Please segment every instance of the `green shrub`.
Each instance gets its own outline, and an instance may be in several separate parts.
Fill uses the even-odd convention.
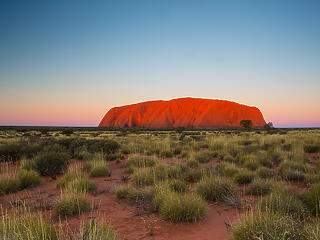
[[[189,222],[194,222],[198,221],[202,219],[206,216],[207,211],[207,207],[205,202],[200,197],[195,194],[180,194],[170,192],[172,193],[167,194],[163,200],[160,206],[159,212],[161,217],[166,220],[174,223]]]
[[[320,183],[317,183],[313,185],[308,193],[306,194],[305,199],[306,205],[311,212],[316,216],[319,217],[320,215]]]
[[[274,177],[274,171],[271,169],[264,167],[260,167],[257,171],[257,175],[261,178],[265,179]]]
[[[70,159],[69,155],[67,153],[59,152],[45,152],[43,153],[38,155],[35,159],[35,163],[37,171],[43,176],[49,176],[54,178],[55,176],[59,174],[63,171],[66,170],[69,163],[69,159]]]
[[[224,202],[232,205],[237,203],[239,199],[238,198],[238,194],[236,188],[236,186],[228,179],[217,177],[208,177],[203,179],[197,184],[196,188],[196,192],[206,200],[211,202],[215,201]]]
[[[247,189],[246,192],[247,194],[252,195],[264,195],[269,194],[272,190],[273,186],[272,182],[263,180],[261,179],[256,179],[251,183],[249,184]]]
[[[77,169],[72,169],[74,170],[69,170],[57,183],[57,188],[62,189],[64,189],[75,192],[92,192],[96,190],[96,185],[85,176],[81,171]]]
[[[302,218],[304,217],[306,212],[305,207],[302,201],[298,198],[296,194],[293,193],[288,190],[279,190],[273,192],[269,195],[264,198],[263,198],[259,204],[261,211],[287,215],[290,216],[297,218]]]
[[[232,239],[235,240],[253,240],[257,239],[266,240],[308,240],[305,238],[305,234],[301,225],[294,220],[287,216],[269,213],[252,213],[246,216],[245,216],[239,224],[232,227],[231,231]]]
[[[110,139],[105,139],[107,140],[94,140],[90,142],[88,147],[91,152],[102,152],[105,154],[109,154],[117,152],[120,148],[120,147],[119,143],[115,141]]]
[[[13,176],[1,176],[0,179],[0,195],[7,194],[15,192],[19,190],[19,181],[17,177]]]
[[[20,188],[22,189],[30,187],[32,187],[36,186],[40,184],[40,177],[38,173],[36,171],[32,170],[27,170],[21,169],[18,174],[18,178],[20,183]]]
[[[156,165],[157,163],[157,161],[155,157],[151,157],[139,155],[134,155],[129,157],[126,163],[126,167],[131,167],[129,166],[138,167],[152,167]]]
[[[66,215],[74,216],[79,215],[84,212],[88,211],[91,209],[89,201],[87,199],[85,194],[77,193],[72,193],[68,192],[66,193],[62,193],[59,200],[58,201],[55,205],[55,213],[61,216],[68,216]]]
[[[241,184],[247,184],[251,183],[254,179],[255,178],[255,174],[252,172],[248,170],[244,169],[240,169],[238,173],[236,175],[235,173],[234,179],[236,183]]]
[[[15,214],[10,216],[10,217],[3,213],[0,223],[0,238],[4,240],[47,240],[58,240],[59,238],[58,234],[54,227],[52,223],[47,221],[40,215],[32,214],[29,212],[24,212],[22,216],[19,216]]]
[[[81,232],[83,232],[79,235],[81,235],[79,239],[86,240],[114,240],[118,239],[116,232],[108,225],[100,223],[95,222],[93,221],[84,228]]]

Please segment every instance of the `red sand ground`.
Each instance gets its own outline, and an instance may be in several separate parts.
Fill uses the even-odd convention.
[[[258,127],[264,126],[266,123],[259,109],[255,107],[251,107],[233,102],[223,100],[219,100],[195,98],[181,98],[168,101],[150,101],[124,106],[111,108],[101,121],[99,125],[101,127],[136,127],[159,128],[182,127],[202,129],[206,128],[227,127],[240,127],[240,120],[252,120],[253,126]]]
[[[216,205],[210,205],[206,219],[200,222],[192,224],[173,224],[163,221],[155,214],[151,214],[142,207],[140,208],[133,203],[125,200],[118,200],[115,196],[114,191],[120,184],[124,184],[121,179],[123,175],[124,165],[125,159],[120,163],[110,162],[110,166],[112,173],[111,177],[105,178],[89,178],[97,184],[97,191],[95,195],[90,195],[95,210],[91,212],[83,214],[79,217],[68,217],[64,229],[68,228],[72,231],[77,231],[83,219],[89,221],[94,217],[101,218],[112,225],[119,235],[120,239],[126,240],[147,239],[182,239],[186,240],[191,239],[203,240],[207,239],[214,240],[219,240],[228,239],[227,225],[231,223],[237,218],[239,211],[235,209]],[[59,197],[60,191],[55,186],[57,181],[43,176],[41,186],[27,190],[3,196],[0,196],[0,204],[4,210],[10,209],[10,204],[20,204],[19,201],[24,201],[31,209],[38,210],[45,207],[51,209]],[[52,215],[52,219],[57,220],[52,210],[47,210],[47,213]],[[149,236],[152,229],[153,235]]]

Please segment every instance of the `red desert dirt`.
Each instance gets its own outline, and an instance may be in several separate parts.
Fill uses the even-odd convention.
[[[117,107],[110,109],[100,122],[99,127],[136,127],[159,128],[164,128],[181,127],[201,129],[224,127],[240,127],[240,120],[251,120],[254,127],[260,127],[266,124],[262,114],[258,108],[224,100],[207,99],[197,98],[180,98],[167,101],[160,100],[156,101],[149,101],[140,103]]]

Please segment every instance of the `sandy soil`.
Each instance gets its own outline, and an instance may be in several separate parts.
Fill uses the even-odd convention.
[[[190,224],[171,224],[160,219],[156,214],[152,213],[142,206],[140,207],[133,203],[126,200],[120,200],[116,199],[114,192],[119,185],[123,184],[122,179],[125,159],[120,163],[110,162],[111,177],[95,178],[89,178],[97,184],[97,190],[95,194],[89,196],[92,202],[93,210],[78,217],[69,217],[62,222],[63,228],[69,231],[78,231],[80,224],[84,221],[90,221],[94,218],[99,219],[103,219],[106,223],[110,223],[118,233],[120,239],[126,240],[147,239],[182,239],[186,240],[191,239],[206,240],[204,239],[217,240],[228,239],[228,226],[236,219],[239,214],[239,210],[231,208],[215,205],[210,205],[207,217],[201,222]],[[3,196],[0,196],[0,205],[6,210],[15,209],[24,202],[31,210],[38,211],[45,211],[58,225],[58,219],[55,215],[52,209],[60,194],[60,190],[55,187],[57,180],[53,180],[47,177],[43,177],[40,185],[34,188]],[[81,166],[81,162],[74,162],[75,166]]]

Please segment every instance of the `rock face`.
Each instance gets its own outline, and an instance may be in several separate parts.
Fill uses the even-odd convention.
[[[162,128],[183,127],[188,128],[203,129],[227,127],[240,127],[240,120],[252,120],[253,127],[260,127],[265,125],[266,123],[259,109],[255,107],[252,107],[225,100],[219,100],[196,98],[180,98],[167,101],[149,101],[140,103],[117,107],[110,109],[100,122],[99,127],[135,127],[158,128]]]

